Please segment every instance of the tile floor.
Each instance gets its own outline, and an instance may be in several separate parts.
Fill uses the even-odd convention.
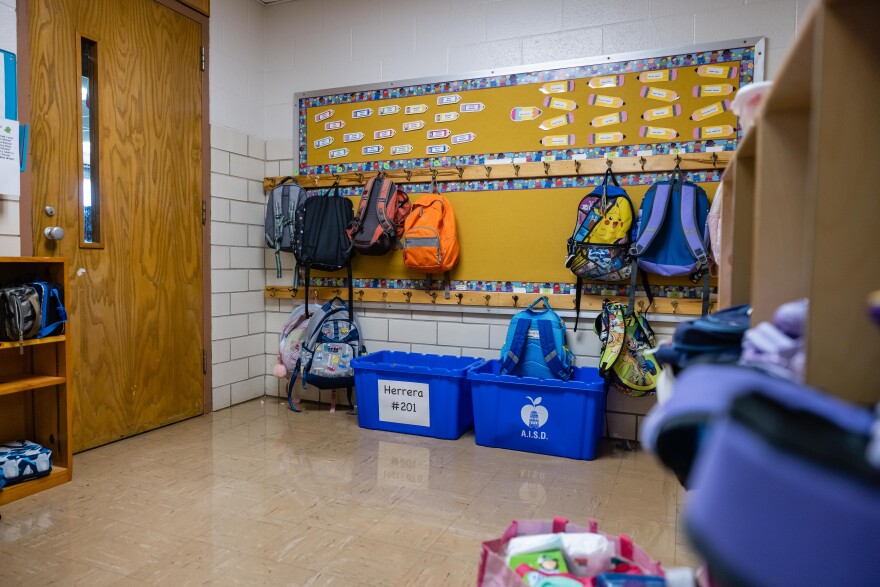
[[[599,459],[587,462],[475,446],[471,432],[456,442],[358,429],[356,418],[311,407],[303,414],[293,414],[275,398],[267,397],[76,455],[73,482],[0,508],[0,585],[324,585],[443,586],[474,585],[480,542],[500,535],[513,518],[565,516],[581,523],[594,516],[606,532],[625,532],[667,565],[693,564],[693,556],[678,529],[677,517],[684,495],[677,482],[642,452],[625,452],[607,442]]]

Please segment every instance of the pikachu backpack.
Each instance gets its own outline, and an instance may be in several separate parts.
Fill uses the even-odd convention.
[[[634,208],[628,194],[620,187],[610,168],[606,172],[603,182],[581,200],[574,230],[568,241],[568,253],[566,265],[577,277],[575,332],[578,324],[581,298],[584,280],[617,282],[629,280],[632,268],[630,253],[634,213]]]

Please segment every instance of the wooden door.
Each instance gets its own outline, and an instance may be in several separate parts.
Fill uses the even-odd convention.
[[[66,299],[71,313],[70,343],[74,405],[74,450],[80,451],[203,413],[203,315],[202,118],[201,25],[154,0],[31,0],[28,4],[32,117],[32,162],[35,254],[67,257],[70,276]],[[89,243],[84,241],[85,217],[81,204],[84,188],[84,157],[91,161],[91,181],[97,184],[89,215],[99,220]],[[67,233],[60,241],[47,240],[44,229],[59,225]],[[93,42],[91,61],[83,61],[82,39]],[[86,69],[93,85],[89,94],[84,79]],[[51,218],[44,211],[46,205],[58,211]]]

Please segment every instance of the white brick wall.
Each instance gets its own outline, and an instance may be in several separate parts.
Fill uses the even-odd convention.
[[[799,25],[815,0],[550,0],[539,2],[523,0],[447,0],[443,2],[408,2],[404,0],[337,1],[301,0],[265,8],[266,63],[265,122],[268,161],[281,161],[280,174],[288,172],[287,162],[297,156],[291,149],[294,130],[293,94],[301,91],[472,71],[476,70],[735,39],[741,36],[767,36],[767,75],[772,78],[796,36]],[[394,31],[394,43],[362,42],[357,32],[368,26]]]
[[[263,299],[265,280],[262,179],[265,163],[265,143],[261,138],[245,134],[233,129],[212,124],[211,175],[212,218],[211,231],[212,295],[212,340],[213,409],[219,409],[264,395],[266,382],[266,310]],[[255,184],[258,189],[259,201],[253,194]]]

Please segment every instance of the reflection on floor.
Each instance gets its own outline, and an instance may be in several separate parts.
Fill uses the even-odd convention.
[[[579,523],[596,517],[604,531],[629,534],[664,564],[692,564],[692,557],[678,528],[677,517],[684,495],[675,480],[642,452],[623,452],[607,444],[598,460],[585,462],[475,446],[471,432],[457,442],[363,430],[352,417],[311,406],[309,412],[294,414],[275,398],[263,398],[75,456],[74,482],[0,508],[0,585],[328,585],[473,586],[481,541],[499,536],[513,518],[564,516]]]

